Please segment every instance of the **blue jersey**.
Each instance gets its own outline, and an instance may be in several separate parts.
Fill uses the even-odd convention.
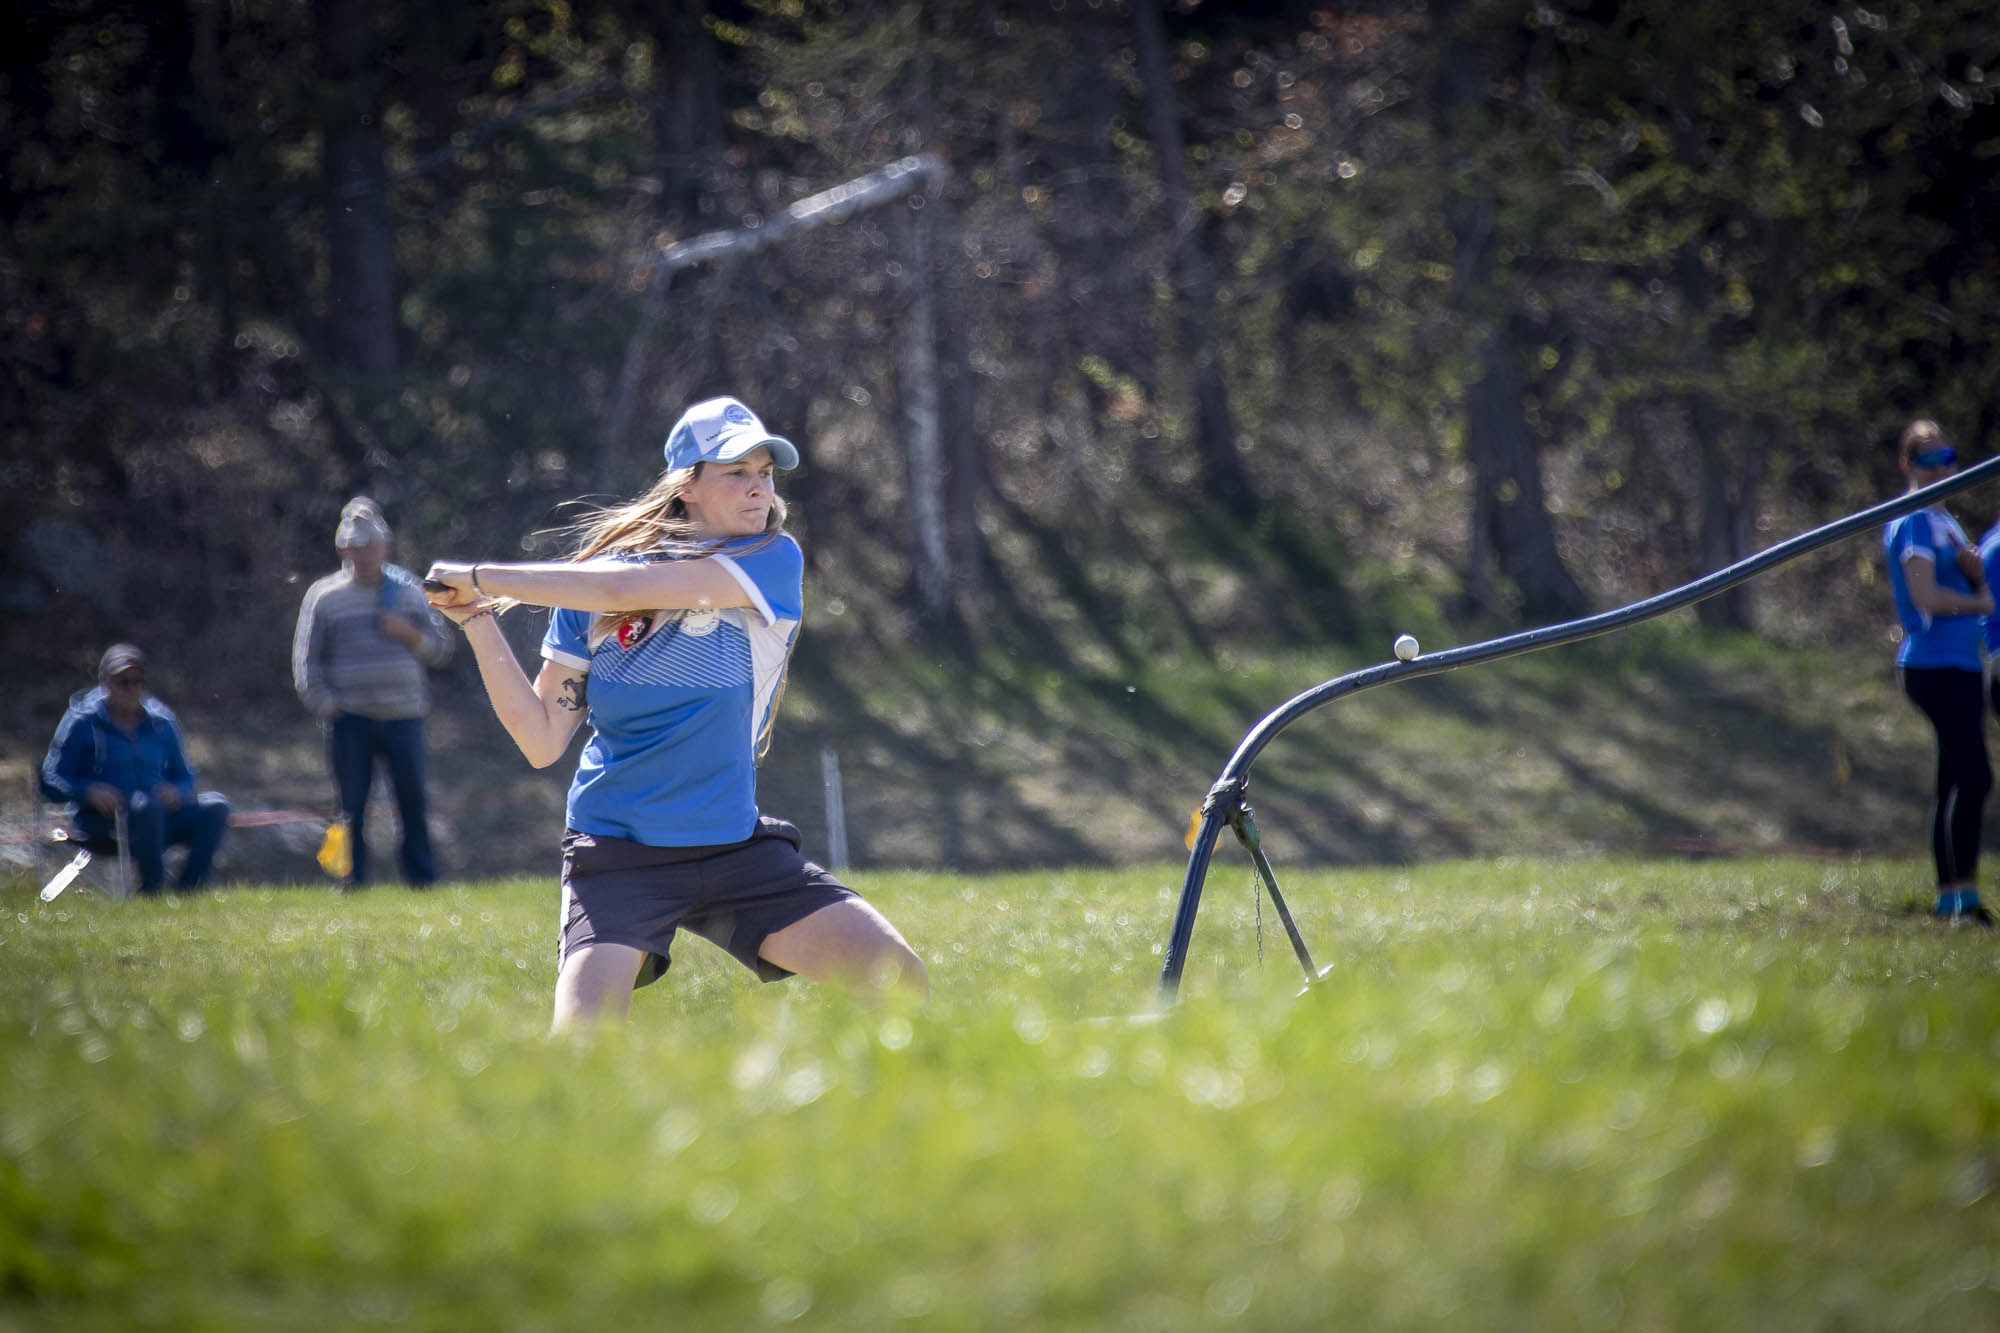
[[[2000,575],[2000,523],[1996,523],[1982,538],[1979,549],[1989,588],[2000,587],[1995,581],[1996,575]],[[1987,617],[1985,639],[1989,657],[2000,657],[2000,614]]]
[[[1893,596],[1904,637],[1896,659],[1899,666],[1926,668],[1958,668],[1981,671],[1986,617],[1973,614],[1931,616],[1918,609],[1910,597],[1904,562],[1915,558],[1931,563],[1939,587],[1971,596],[1972,584],[1957,564],[1956,552],[1971,546],[1957,522],[1942,509],[1934,506],[1899,518],[1886,526],[1883,538]]]
[[[756,749],[770,724],[802,617],[802,553],[791,537],[782,535],[731,540],[704,551],[740,582],[752,605],[715,611],[659,612],[625,618],[615,630],[592,642],[593,613],[564,608],[554,611],[541,648],[544,658],[588,672],[587,695],[591,733],[568,794],[567,823],[574,830],[664,847],[719,845],[748,839],[759,821],[754,789]]]

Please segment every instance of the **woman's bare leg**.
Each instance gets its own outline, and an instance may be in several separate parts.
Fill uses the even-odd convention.
[[[864,998],[883,998],[894,995],[921,1002],[928,994],[928,977],[923,963],[891,923],[876,908],[861,899],[847,899],[821,909],[766,938],[759,952],[764,959],[806,978],[838,986]]]
[[[601,943],[583,946],[570,954],[561,967],[556,985],[552,1031],[567,1031],[587,1021],[625,1019],[634,985],[646,956],[645,951],[623,944]]]

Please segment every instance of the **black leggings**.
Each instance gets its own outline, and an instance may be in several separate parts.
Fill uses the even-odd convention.
[[[1939,886],[1972,882],[1977,869],[1984,806],[1992,786],[1992,772],[1985,740],[1985,701],[1981,672],[1952,668],[1905,668],[1899,672],[1904,692],[1928,718],[1937,734],[1936,797],[1932,812],[1932,848]]]

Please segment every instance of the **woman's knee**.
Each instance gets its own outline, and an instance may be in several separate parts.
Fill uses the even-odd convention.
[[[831,905],[769,936],[760,951],[765,960],[812,980],[834,983],[850,989],[880,995],[899,994],[920,1000],[928,994],[928,974],[923,962],[890,922],[873,906],[858,898]]]
[[[890,981],[890,989],[904,993],[919,1001],[928,998],[930,986],[927,968],[919,956],[905,944],[899,942],[898,956],[893,961],[894,973]]]
[[[856,984],[867,991],[879,995],[895,995],[918,1001],[928,998],[929,978],[925,964],[903,939],[893,932],[859,951],[852,961],[851,970]]]

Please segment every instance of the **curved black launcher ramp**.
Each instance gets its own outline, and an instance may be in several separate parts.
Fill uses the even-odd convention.
[[[1301,717],[1337,699],[1364,690],[1603,635],[1711,597],[1793,559],[2000,476],[2000,456],[1934,484],[1818,527],[1682,586],[1614,610],[1451,649],[1360,669],[1306,690],[1263,718],[1244,738],[1205,797],[1167,947],[1160,982],[1160,999],[1169,1004],[1176,997],[1211,856],[1221,827],[1228,825],[1249,853],[1311,984],[1332,969],[1317,968],[1299,933],[1264,854],[1247,799],[1248,772],[1260,752],[1278,734]]]

